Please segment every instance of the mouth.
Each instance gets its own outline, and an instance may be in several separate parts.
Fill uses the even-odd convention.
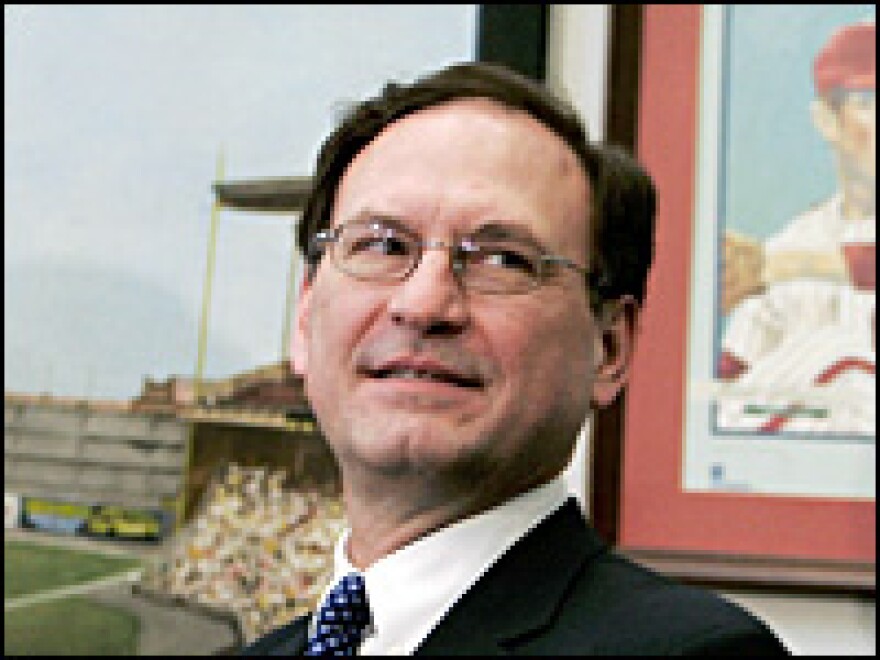
[[[411,381],[435,383],[468,389],[482,389],[485,385],[484,380],[478,376],[458,372],[445,366],[434,365],[389,364],[391,365],[381,365],[376,368],[364,368],[360,369],[361,374],[369,379],[391,381]]]

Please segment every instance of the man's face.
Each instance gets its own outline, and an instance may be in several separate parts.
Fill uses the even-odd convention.
[[[860,91],[847,94],[838,111],[840,131],[838,146],[840,152],[861,176],[871,180],[872,185],[875,178],[876,164],[876,104],[874,91]]]
[[[813,118],[818,130],[834,149],[844,178],[849,182],[869,186],[873,191],[876,168],[876,99],[874,90],[852,90],[842,94],[838,101],[822,97],[815,101],[813,109]]]
[[[576,434],[588,411],[596,362],[602,358],[602,339],[597,330],[582,277],[564,267],[543,286],[522,295],[481,294],[461,287],[453,275],[448,250],[426,249],[417,269],[404,282],[364,282],[342,272],[325,256],[300,299],[294,352],[297,369],[305,375],[308,395],[327,438],[345,473],[455,475],[475,489],[542,481],[565,466]],[[388,127],[354,159],[341,181],[334,208],[333,226],[372,216],[392,217],[427,241],[452,242],[488,224],[502,225],[528,235],[546,250],[587,266],[586,228],[590,190],[578,158],[560,138],[531,117],[482,99],[457,101],[409,115]]]

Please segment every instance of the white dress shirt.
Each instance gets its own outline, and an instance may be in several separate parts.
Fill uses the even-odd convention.
[[[411,655],[437,624],[466,591],[519,539],[562,505],[571,493],[565,479],[561,476],[492,509],[462,520],[419,539],[376,562],[363,573],[369,602],[373,617],[373,625],[359,650],[361,655]],[[346,550],[349,530],[345,530],[335,548],[334,575],[327,592],[346,574],[359,571],[349,562]]]

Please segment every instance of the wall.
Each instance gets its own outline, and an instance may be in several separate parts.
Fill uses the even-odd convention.
[[[798,654],[871,655],[876,653],[876,607],[873,599],[844,595],[797,595],[748,591],[728,591],[723,595],[737,602],[764,619],[779,635],[791,650]],[[603,60],[602,48],[606,48],[607,20],[607,6],[552,5],[548,59],[548,81],[557,86],[566,88],[569,98],[587,119],[593,135],[600,136],[601,132],[592,128],[602,126],[604,97],[599,98],[599,90],[605,90],[605,79],[602,71],[597,70],[596,63]],[[577,484],[584,472],[589,450],[588,433],[584,433],[578,452],[569,474]],[[589,491],[588,484],[581,493],[582,500]]]
[[[22,495],[69,498],[82,503],[98,503],[150,508],[160,507],[172,500],[180,487],[184,468],[188,425],[170,416],[150,416],[118,410],[103,410],[84,404],[49,402],[19,402],[6,398],[4,409],[4,490]]]
[[[552,7],[549,13],[547,47],[547,83],[557,94],[569,100],[580,113],[590,135],[599,140],[603,138],[605,119],[605,98],[608,43],[609,12],[607,5],[591,5],[581,6],[559,5]],[[590,423],[587,419],[580,433],[574,455],[566,474],[569,485],[578,497],[583,508],[589,510],[589,500],[587,494],[590,456]]]

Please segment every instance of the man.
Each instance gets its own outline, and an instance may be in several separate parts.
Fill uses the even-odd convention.
[[[870,21],[846,26],[833,33],[813,61],[813,77],[816,94],[810,109],[815,128],[832,149],[838,181],[838,194],[795,218],[764,245],[747,236],[729,233],[724,242],[725,262],[722,310],[729,312],[743,299],[764,289],[766,285],[802,276],[822,277],[840,281],[848,279],[847,266],[839,248],[842,235],[849,225],[862,223],[875,218],[876,119],[875,96],[876,47],[875,24]]]
[[[649,178],[623,153],[592,147],[574,113],[538,85],[498,66],[462,63],[408,85],[390,85],[377,97],[359,106],[324,144],[318,159],[315,189],[300,227],[300,244],[309,245],[309,271],[298,309],[294,359],[324,433],[339,462],[349,529],[338,542],[333,585],[317,614],[274,631],[245,650],[249,654],[382,654],[781,653],[785,649],[760,621],[708,592],[679,586],[611,554],[586,523],[575,499],[568,496],[561,474],[572,453],[579,430],[592,405],[608,405],[624,385],[652,250],[654,195]]]
[[[875,89],[876,43],[874,23],[857,23],[837,30],[816,56],[813,68],[816,96],[811,111],[816,128],[834,152],[839,191],[832,198],[798,216],[762,245],[745,237],[728,236],[725,244],[724,307],[732,306],[718,370],[720,378],[736,381],[745,388],[764,389],[763,404],[772,403],[775,391],[778,406],[800,409],[800,415],[759,412],[749,415],[742,411],[756,408],[734,398],[720,406],[719,424],[726,429],[811,432],[874,435],[876,426],[875,405],[875,202],[876,122]],[[802,399],[785,393],[808,390]]]

